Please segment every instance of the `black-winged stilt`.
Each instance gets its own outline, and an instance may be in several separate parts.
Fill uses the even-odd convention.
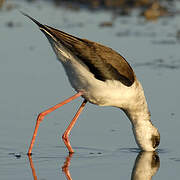
[[[136,77],[133,70],[126,60],[119,54],[110,48],[95,42],[90,41],[86,39],[82,39],[71,35],[46,25],[41,24],[37,20],[22,12],[22,14],[26,16],[39,26],[40,30],[45,34],[57,56],[58,60],[62,63],[70,82],[72,86],[77,92],[75,95],[62,102],[39,114],[30,146],[27,154],[30,155],[34,144],[38,129],[40,123],[46,115],[58,108],[78,97],[81,96],[85,99],[73,119],[64,133],[62,137],[64,142],[70,153],[74,153],[69,141],[69,134],[77,119],[84,108],[86,103],[89,102],[101,106],[112,106],[117,107],[124,111],[132,123],[132,127],[136,142],[141,149],[145,151],[155,151],[160,141],[160,135],[156,127],[151,123],[149,110],[142,86]]]

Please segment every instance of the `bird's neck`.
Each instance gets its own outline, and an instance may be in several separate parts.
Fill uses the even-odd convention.
[[[139,106],[137,105],[133,110],[133,108],[125,110],[125,112],[131,122],[132,126],[132,128],[137,145],[143,150],[145,150],[149,151],[153,150],[152,145],[152,143],[147,140],[145,139],[147,138],[143,138],[143,136],[147,137],[151,137],[152,133],[151,129],[153,129],[153,126],[150,120],[150,115],[146,101],[145,101],[140,105]]]
[[[129,105],[126,109],[123,109],[126,114],[130,120],[133,126],[141,125],[145,123],[146,124],[147,124],[151,123],[150,118],[150,114],[148,106],[144,93],[143,89],[140,83],[138,81],[138,89],[137,93],[133,99],[133,103]]]
[[[148,107],[145,96],[144,97],[144,92],[140,83],[137,80],[137,84],[134,85],[134,87],[133,91],[134,91],[133,95],[129,98],[131,100],[129,101],[128,101],[126,106],[124,106],[125,108],[123,109],[130,120],[132,125],[132,129],[135,137],[136,142],[141,149],[145,151],[154,151],[157,147],[158,146],[160,137],[158,131],[156,127],[151,123],[149,110]]]
[[[133,126],[135,126],[139,125],[143,123],[147,123],[150,122],[150,113],[148,107],[148,106],[143,104],[141,107],[136,107],[135,109],[131,109],[125,110],[124,111],[128,117],[131,122]]]

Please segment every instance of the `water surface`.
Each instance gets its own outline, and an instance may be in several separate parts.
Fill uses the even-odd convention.
[[[125,179],[150,179],[154,175],[153,179],[171,179],[179,179],[180,166],[179,115],[179,88],[180,66],[179,43],[176,34],[180,27],[180,16],[162,18],[156,22],[146,22],[143,18],[135,17],[120,17],[116,19],[113,27],[105,28],[99,27],[100,22],[111,20],[111,14],[103,12],[89,12],[84,10],[76,12],[61,8],[56,8],[49,3],[39,2],[27,4],[25,1],[8,1],[17,7],[10,11],[2,10],[0,14],[0,51],[1,55],[0,64],[0,115],[0,178],[4,180],[15,179],[57,179],[65,179],[69,174],[72,179]],[[88,103],[72,131],[71,143],[76,153],[70,158],[61,138],[62,134],[82,101],[81,97],[48,115],[40,125],[35,145],[33,149],[32,160],[26,155],[38,113],[76,93],[71,87],[61,65],[57,60],[47,40],[34,24],[18,12],[17,8],[28,13],[43,23],[53,26],[76,36],[96,41],[111,47],[121,53],[133,67],[138,78],[142,82],[151,112],[152,122],[158,127],[161,134],[161,142],[157,154],[147,153],[140,153],[135,143],[129,120],[119,109],[110,107],[98,107]],[[139,174],[140,170],[148,173]],[[145,177],[149,172],[149,177]]]

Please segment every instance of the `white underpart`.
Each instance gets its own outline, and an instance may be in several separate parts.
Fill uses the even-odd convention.
[[[148,151],[152,151],[156,150],[152,147],[152,143],[151,136],[154,135],[159,135],[157,130],[150,121],[150,116],[143,89],[139,81],[137,79],[133,84],[133,85],[129,87],[124,85],[119,81],[115,80],[110,80],[102,81],[95,78],[95,77],[81,61],[66,49],[58,42],[54,43],[53,39],[50,42],[58,58],[63,65],[70,82],[72,86],[77,92],[82,91],[83,93],[83,97],[90,102],[97,105],[102,106],[113,106],[118,107],[125,111],[131,122],[135,138],[138,145],[142,150]]]

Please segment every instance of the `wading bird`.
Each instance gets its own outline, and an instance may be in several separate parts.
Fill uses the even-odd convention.
[[[131,122],[133,131],[137,145],[144,151],[155,151],[160,141],[160,135],[156,127],[152,123],[150,119],[150,115],[143,89],[133,70],[124,57],[123,57],[112,49],[98,43],[76,37],[54,28],[40,23],[36,20],[25,13],[21,12],[39,26],[39,28],[45,35],[49,41],[58,59],[62,63],[72,87],[78,92],[75,95],[39,114],[36,123],[36,125],[32,139],[28,152],[30,156],[34,144],[38,129],[40,123],[46,115],[58,108],[78,97],[82,96],[84,99],[79,109],[64,133],[62,137],[63,140],[70,153],[74,153],[69,141],[69,134],[77,119],[88,101],[89,102],[101,106],[110,106],[117,107],[124,111]]]

